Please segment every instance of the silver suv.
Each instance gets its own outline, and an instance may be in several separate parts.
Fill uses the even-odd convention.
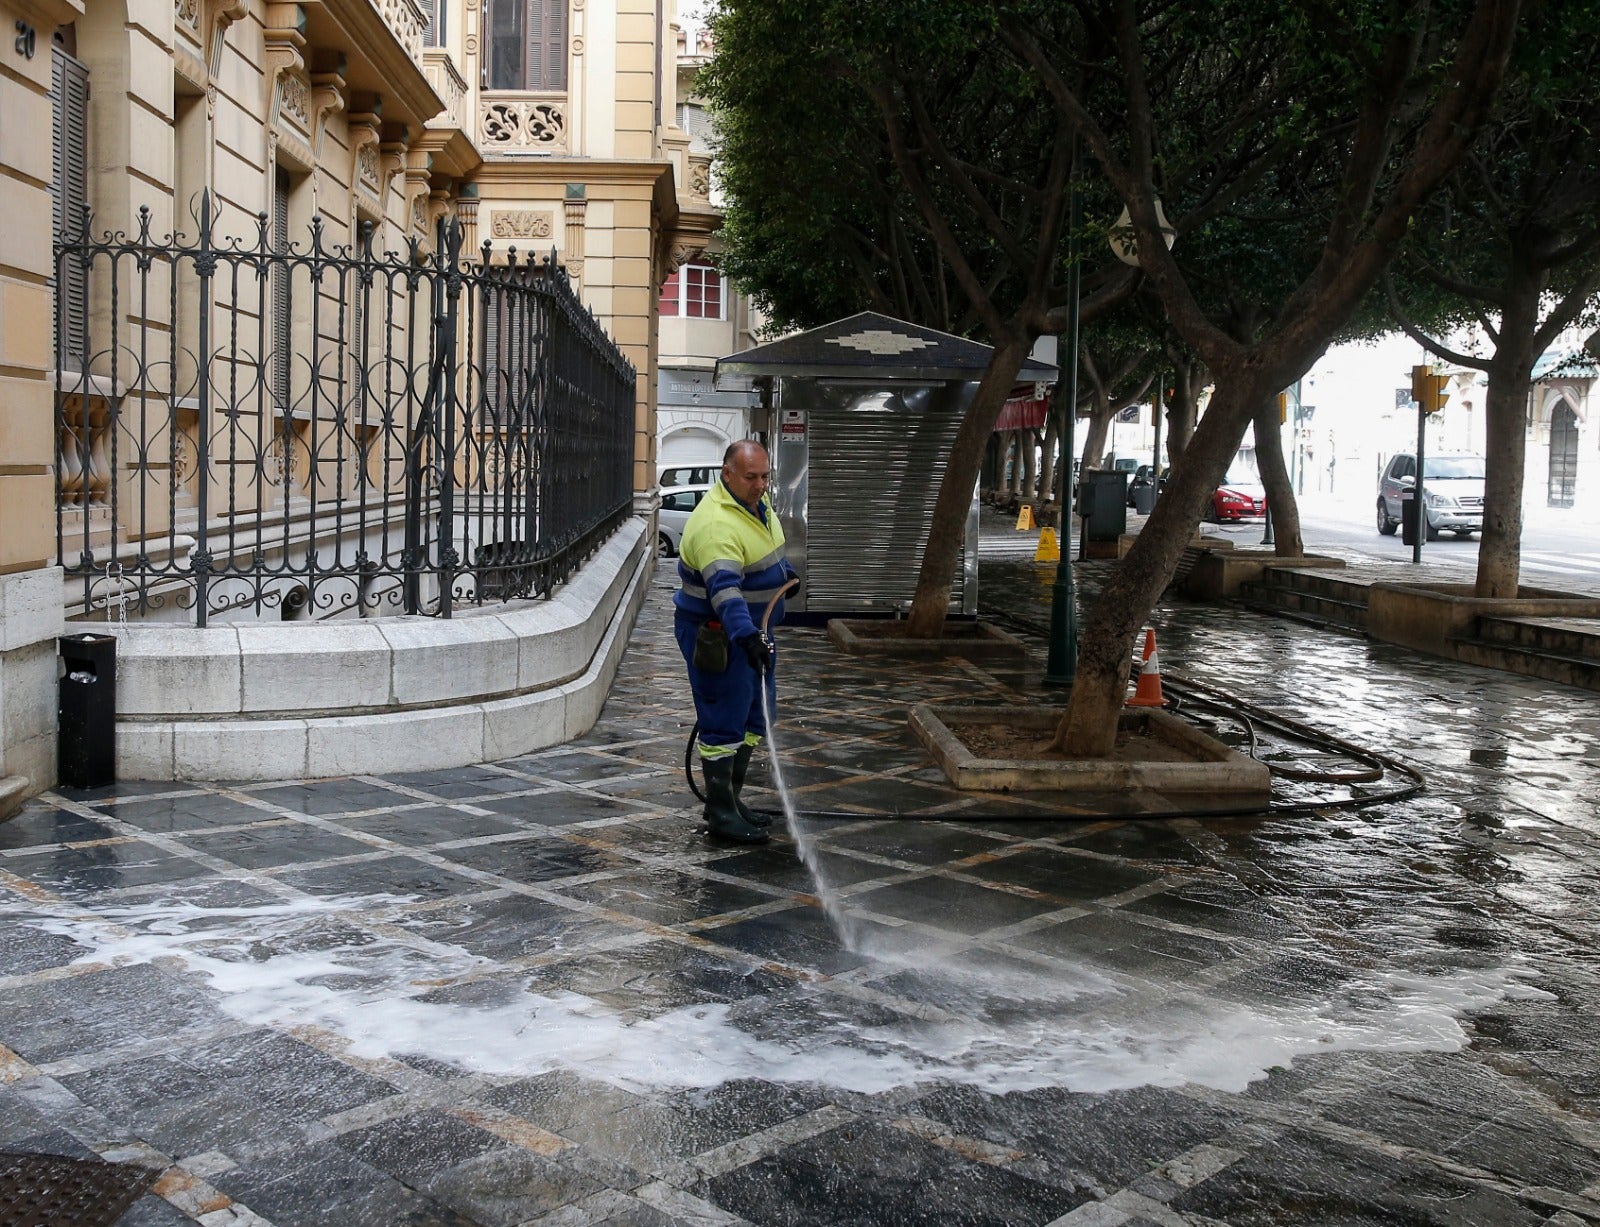
[[[1423,493],[1427,516],[1427,539],[1432,540],[1447,531],[1463,537],[1483,529],[1485,459],[1478,455],[1452,454],[1426,455]],[[1415,486],[1416,458],[1414,453],[1402,452],[1392,456],[1380,480],[1376,510],[1376,522],[1379,533],[1392,536],[1400,525],[1402,496],[1408,496]]]

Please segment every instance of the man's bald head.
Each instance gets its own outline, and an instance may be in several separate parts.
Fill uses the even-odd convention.
[[[731,443],[725,453],[721,473],[724,486],[742,503],[754,507],[766,491],[770,480],[770,465],[766,448],[756,440],[746,439]]]

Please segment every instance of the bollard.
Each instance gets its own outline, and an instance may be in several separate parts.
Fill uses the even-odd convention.
[[[115,781],[116,636],[85,633],[58,638],[58,649],[61,663],[58,686],[58,779],[64,786],[85,789],[109,785]]]

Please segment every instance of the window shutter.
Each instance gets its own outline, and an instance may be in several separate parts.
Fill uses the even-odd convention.
[[[439,0],[420,0],[420,7],[425,24],[423,42],[426,47],[439,47],[444,45],[444,34],[441,24],[443,14]]]
[[[557,91],[566,89],[567,35],[567,0],[527,0],[526,18],[527,28],[527,89]]]
[[[76,235],[82,223],[83,207],[88,202],[87,173],[89,74],[88,67],[55,46],[53,51],[53,221],[56,234]],[[59,352],[83,360],[88,315],[87,270],[74,258],[60,268],[57,289],[57,321]]]
[[[552,90],[564,90],[566,86],[567,40],[566,32],[567,18],[566,0],[543,0],[546,11],[547,25],[545,49],[546,63],[545,88]]]

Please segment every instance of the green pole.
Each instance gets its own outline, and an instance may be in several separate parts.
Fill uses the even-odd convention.
[[[1071,475],[1075,449],[1075,426],[1079,356],[1079,316],[1081,289],[1079,234],[1081,223],[1081,197],[1078,186],[1075,156],[1069,208],[1068,285],[1068,319],[1064,347],[1058,343],[1059,393],[1064,386],[1064,419],[1060,433],[1062,442],[1061,473],[1061,547],[1052,594],[1051,619],[1046,672],[1042,680],[1045,685],[1071,687],[1075,681],[1078,655],[1075,580],[1067,540],[1074,505]]]

